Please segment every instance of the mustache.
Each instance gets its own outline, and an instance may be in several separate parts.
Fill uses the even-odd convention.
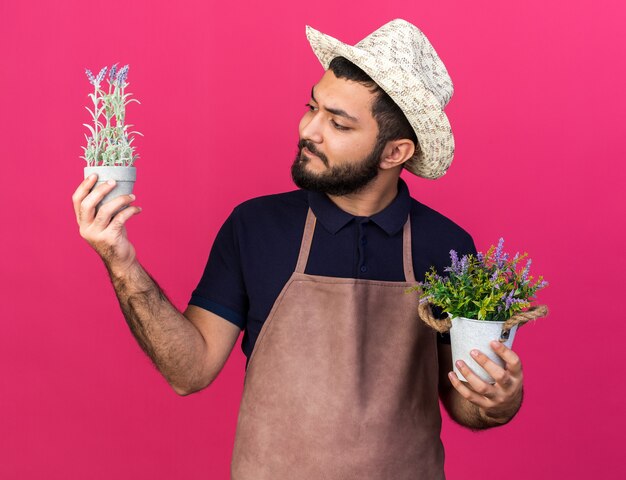
[[[319,157],[325,165],[328,165],[327,160],[324,154],[318,151],[317,150],[309,141],[302,139],[298,141],[298,150],[300,155],[302,151],[302,149],[306,147],[311,153]]]

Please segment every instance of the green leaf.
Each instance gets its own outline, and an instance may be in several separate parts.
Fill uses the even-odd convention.
[[[85,106],[85,107],[90,113],[95,120],[96,116],[94,113],[89,107]]]
[[[87,124],[82,124],[85,126],[91,131],[92,135],[95,139],[96,136],[96,133],[94,129],[91,125]]]

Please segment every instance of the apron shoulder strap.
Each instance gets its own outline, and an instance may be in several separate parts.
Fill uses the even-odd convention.
[[[295,271],[297,273],[304,273],[308,259],[316,223],[316,218],[310,207],[308,209],[305,226],[298,259]]]
[[[403,233],[403,263],[404,267],[405,281],[411,283],[417,283],[414,274],[412,255],[411,230],[410,217],[410,213],[405,223]]]

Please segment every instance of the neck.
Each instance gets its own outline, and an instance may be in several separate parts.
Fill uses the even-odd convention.
[[[392,203],[396,196],[398,191],[397,184],[399,175],[383,175],[387,172],[381,172],[373,181],[362,190],[357,193],[340,196],[327,195],[341,210],[356,216],[360,216],[369,217],[383,210]]]

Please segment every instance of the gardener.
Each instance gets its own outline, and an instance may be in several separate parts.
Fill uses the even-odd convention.
[[[178,311],[138,261],[123,225],[141,209],[130,205],[135,197],[122,196],[104,205],[95,216],[95,206],[113,186],[105,184],[90,192],[96,178],[85,179],[72,196],[81,235],[105,261],[127,322],[138,341],[176,392],[184,396],[207,387],[219,374],[241,331],[245,330],[242,347],[248,359],[231,468],[234,479],[443,479],[444,450],[440,440],[441,419],[437,395],[454,420],[475,430],[507,423],[521,406],[522,372],[518,355],[501,345],[495,350],[507,362],[504,370],[480,353],[477,360],[497,381],[493,386],[482,381],[465,366],[459,368],[469,383],[461,383],[452,372],[449,339],[434,332],[417,318],[418,294],[405,292],[433,265],[441,271],[448,262],[451,248],[462,254],[476,252],[472,238],[452,221],[410,197],[406,183],[399,177],[403,168],[423,178],[440,178],[451,163],[455,144],[443,109],[454,91],[446,69],[426,37],[410,23],[394,19],[352,47],[307,26],[307,37],[326,72],[312,89],[310,101],[300,123],[298,152],[290,171],[299,190],[252,199],[236,207],[221,228],[212,247],[206,269],[184,313]]]

